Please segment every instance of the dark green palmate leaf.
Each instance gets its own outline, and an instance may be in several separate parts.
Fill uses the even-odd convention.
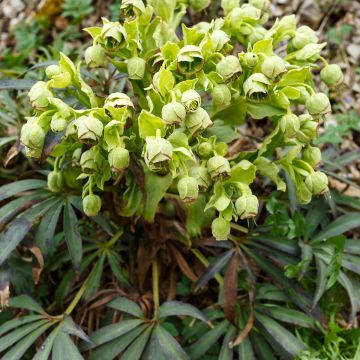
[[[113,300],[106,305],[114,309],[131,315],[135,317],[141,318],[145,316],[139,305],[135,303],[135,302],[123,297],[120,297]]]
[[[184,303],[177,301],[168,301],[170,302],[166,302],[161,305],[158,311],[158,315],[159,319],[164,319],[170,316],[189,316],[195,318],[204,322],[207,322],[207,320],[203,313],[195,307],[189,304]]]

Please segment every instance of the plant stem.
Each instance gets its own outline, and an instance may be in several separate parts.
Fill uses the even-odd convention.
[[[159,303],[160,305],[159,296],[159,275],[157,258],[155,258],[152,264],[152,273],[153,287],[153,291],[154,311],[154,318],[157,319],[158,313]]]

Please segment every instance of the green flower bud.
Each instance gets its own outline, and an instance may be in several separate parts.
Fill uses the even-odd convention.
[[[173,155],[173,149],[171,143],[166,139],[153,136],[147,136],[143,156],[146,164],[151,171],[164,173],[168,171],[169,165]]]
[[[302,142],[307,143],[316,138],[317,136],[317,131],[319,124],[318,122],[311,120],[305,120],[307,121],[302,121],[300,126],[300,130],[297,136],[297,139]]]
[[[299,130],[300,128],[300,121],[299,117],[294,114],[287,114],[283,116],[282,116],[280,120],[280,128],[282,132],[283,132],[285,137],[290,138],[295,136]]]
[[[177,187],[180,199],[186,203],[190,202],[194,202],[198,197],[199,191],[198,183],[196,179],[192,177],[187,176],[180,179],[177,185]]]
[[[85,60],[86,63],[88,67],[93,68],[102,67],[106,65],[106,56],[105,51],[102,46],[101,46],[97,44],[87,48],[84,54]]]
[[[261,73],[254,73],[248,78],[246,80],[243,85],[243,90],[244,88],[245,95],[251,98],[261,98],[267,95],[268,88],[271,84],[267,77],[263,74]]]
[[[175,101],[172,102],[167,104],[163,106],[162,111],[162,118],[168,125],[177,124],[181,123],[185,119],[186,115],[186,110],[184,106],[180,103]]]
[[[49,173],[47,179],[47,184],[50,191],[55,192],[59,192],[62,190],[64,182],[63,176],[60,172],[56,171],[53,171]]]
[[[59,113],[55,113],[51,120],[50,127],[53,132],[60,132],[66,129],[67,125],[67,121]]]
[[[181,98],[181,102],[185,107],[187,111],[193,112],[197,110],[200,107],[201,103],[201,96],[194,90],[188,90],[183,93]]]
[[[310,174],[306,177],[305,182],[306,187],[308,188],[310,192],[314,195],[322,194],[328,191],[328,180],[327,176],[323,173],[319,171]]]
[[[199,12],[203,10],[209,6],[210,2],[210,0],[189,0],[189,4],[192,9],[197,12]]]
[[[126,42],[127,36],[125,29],[119,22],[108,22],[103,25],[102,30],[100,36],[103,40],[105,46],[107,50],[112,51],[116,51],[126,46]]]
[[[242,18],[243,21],[250,23],[256,23],[261,17],[261,10],[256,7],[249,4],[243,4],[240,8],[239,14],[238,16]]]
[[[211,178],[206,168],[202,167],[195,167],[190,170],[190,176],[196,179],[197,182],[199,187],[200,191],[205,191],[211,184],[212,183]]]
[[[259,204],[257,197],[251,194],[244,194],[237,199],[235,203],[236,212],[237,212],[241,220],[257,216]]]
[[[249,4],[261,10],[261,11],[265,11],[268,7],[270,4],[269,0],[249,0]]]
[[[80,141],[86,141],[90,140],[94,141],[98,141],[101,136],[102,136],[103,132],[103,125],[101,121],[96,118],[92,116],[82,116],[76,120],[77,132],[78,137]]]
[[[246,52],[245,55],[245,62],[246,66],[250,67],[251,68],[255,67],[258,63],[258,55],[252,52]]]
[[[329,88],[338,86],[339,85],[343,82],[344,77],[340,67],[336,64],[333,64],[325,66],[321,71],[320,74],[321,81],[322,80]]]
[[[40,157],[42,153],[42,149],[33,149],[26,147],[25,148],[25,155],[30,158],[34,158],[36,159],[40,158]]]
[[[231,55],[229,55],[220,60],[220,61],[216,66],[216,70],[219,75],[223,78],[225,83],[229,82],[234,80],[241,75],[242,71],[242,70],[239,59],[235,56]]]
[[[144,59],[136,57],[132,57],[134,58],[129,59],[127,65],[127,69],[129,77],[129,79],[137,80],[141,80],[144,77],[146,65],[146,61]]]
[[[185,125],[192,135],[194,135],[205,130],[213,124],[207,112],[207,111],[202,108],[198,108],[195,112],[192,112],[188,113],[185,119]]]
[[[194,74],[202,70],[204,63],[204,58],[199,47],[194,45],[187,45],[181,48],[177,56],[177,66],[179,73],[183,74],[190,75]]]
[[[82,153],[82,148],[80,147],[76,149],[75,149],[72,154],[72,162],[76,164],[79,164]]]
[[[240,0],[221,0],[221,7],[223,8],[225,15],[228,15],[233,9],[241,7],[240,6]]]
[[[53,77],[58,75],[62,73],[60,66],[54,64],[49,66],[45,69],[46,76],[50,79],[54,78]]]
[[[129,18],[127,19],[131,20],[141,15],[145,10],[145,6],[142,0],[123,0],[121,4],[120,10],[120,14],[124,17]]]
[[[228,236],[230,233],[230,222],[220,217],[214,219],[211,226],[213,235],[217,241],[226,240],[227,240]]]
[[[221,84],[215,86],[212,91],[212,97],[213,105],[217,107],[224,107],[230,104],[231,102],[231,94],[230,90],[227,85],[223,84]]]
[[[113,149],[109,152],[108,159],[112,171],[115,172],[119,172],[125,169],[129,166],[130,157],[129,152],[128,150],[122,147],[117,147]]]
[[[261,66],[261,70],[264,75],[273,80],[277,80],[282,74],[286,72],[286,62],[278,56],[274,55],[274,56],[267,57],[264,61]]]
[[[28,94],[28,96],[30,100],[31,106],[39,110],[43,110],[47,107],[49,103],[48,98],[54,97],[53,96],[52,92],[48,89],[47,83],[42,81],[37,81],[31,88]]]
[[[39,150],[41,155],[41,153],[45,140],[45,136],[46,136],[45,132],[41,126],[36,123],[38,122],[33,121],[29,121],[22,127],[21,131],[20,140],[24,145],[30,149],[35,150]]]
[[[309,145],[303,150],[301,155],[301,159],[308,163],[310,166],[315,167],[320,163],[321,159],[321,150],[317,147],[313,147]]]
[[[229,177],[231,172],[229,161],[225,158],[221,156],[216,155],[211,158],[207,161],[207,170],[213,180],[223,180]]]
[[[296,49],[301,49],[310,43],[317,43],[318,39],[315,32],[310,27],[306,26],[300,26],[296,31],[296,33],[291,42],[292,46]]]
[[[264,27],[260,26],[256,26],[258,27],[254,27],[251,32],[248,36],[248,40],[251,45],[255,44],[256,42],[261,40],[264,39],[267,33],[267,31]]]
[[[314,116],[318,116],[323,115],[331,111],[331,107],[329,99],[325,94],[321,93],[317,93],[309,97],[305,104],[306,108],[310,114]]]
[[[102,204],[101,199],[98,195],[92,194],[88,194],[83,200],[83,209],[85,214],[90,217],[96,216],[99,212]]]
[[[204,158],[208,158],[212,156],[213,154],[213,145],[210,143],[205,141],[205,142],[200,143],[196,148],[196,151],[200,157]]]
[[[224,45],[230,41],[230,37],[223,31],[219,29],[218,29],[211,33],[210,35],[212,50],[215,52],[219,52],[223,49]]]

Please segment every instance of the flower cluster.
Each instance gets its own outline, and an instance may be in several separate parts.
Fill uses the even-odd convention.
[[[135,176],[129,166],[133,161],[158,177],[171,177],[169,191],[176,192],[184,203],[195,202],[200,195],[206,198],[206,209],[215,209],[218,215],[212,223],[213,235],[219,240],[226,239],[230,231],[230,220],[254,218],[258,211],[259,201],[250,188],[258,174],[270,178],[277,186],[278,190],[285,191],[286,187],[280,175],[286,172],[294,183],[298,200],[307,204],[313,196],[328,191],[327,177],[314,169],[321,160],[320,150],[311,144],[316,137],[319,123],[330,110],[330,102],[325,94],[314,90],[312,69],[322,64],[320,78],[329,87],[339,86],[343,77],[340,68],[336,64],[329,65],[320,55],[326,43],[319,43],[315,32],[307,26],[296,27],[295,16],[288,16],[276,21],[269,30],[263,26],[267,19],[268,0],[252,0],[240,6],[238,0],[223,0],[222,5],[225,16],[209,23],[201,22],[190,29],[181,23],[182,36],[177,30],[188,4],[182,0],[148,1],[146,6],[141,0],[123,0],[121,7],[121,22],[113,22],[103,19],[103,26],[84,29],[92,36],[93,43],[85,52],[85,62],[93,71],[114,69],[127,74],[131,97],[120,91],[104,95],[98,94],[84,81],[80,65],[75,66],[63,53],[58,65],[51,65],[46,70],[47,82],[39,81],[30,89],[29,96],[34,112],[22,129],[21,142],[25,145],[28,156],[38,158],[42,155],[46,138],[57,136],[58,141],[49,154],[55,159],[53,171],[48,175],[48,188],[53,191],[61,191],[63,187],[82,188],[84,211],[90,216],[96,215],[101,208],[101,197],[93,193],[104,188],[104,184],[111,179],[126,179],[126,193],[129,200]],[[269,118],[273,124],[273,131],[252,151],[241,151],[228,157],[228,144],[241,136],[236,129],[248,119],[256,119]],[[190,0],[189,4],[196,12],[204,9],[210,1]],[[134,200],[133,211],[124,210],[123,214],[141,213],[142,202]],[[234,49],[238,42],[245,50],[237,53]],[[154,188],[145,188],[148,193],[158,191],[155,183]]]

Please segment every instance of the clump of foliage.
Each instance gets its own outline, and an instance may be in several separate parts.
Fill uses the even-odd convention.
[[[103,19],[103,26],[86,28],[93,41],[84,54],[86,67],[61,53],[59,62],[46,67],[46,78],[33,84],[28,94],[33,110],[21,130],[20,141],[38,174],[0,187],[0,201],[7,201],[0,210],[0,263],[5,264],[0,278],[7,295],[10,281],[18,297],[11,297],[8,305],[31,312],[0,325],[1,349],[5,359],[20,359],[26,352],[37,359],[87,358],[162,359],[249,359],[302,358],[312,356],[302,339],[312,334],[324,334],[328,326],[320,300],[333,285],[343,287],[350,298],[350,319],[354,318],[360,305],[354,289],[358,284],[351,272],[358,273],[358,245],[341,234],[359,225],[358,215],[350,212],[332,223],[328,222],[326,202],[318,199],[320,206],[289,213],[274,195],[273,184],[278,191],[294,193],[299,205],[309,204],[313,196],[329,192],[327,176],[316,169],[322,154],[314,144],[319,124],[330,110],[329,97],[315,89],[313,69],[320,70],[320,78],[330,89],[342,83],[343,74],[336,64],[329,65],[320,55],[325,43],[319,43],[315,32],[305,25],[297,28],[294,15],[278,20],[267,30],[268,0],[252,0],[240,6],[239,1],[222,0],[224,17],[187,27],[182,21],[189,5],[193,11],[202,11],[210,1],[153,1],[126,0],[120,6],[120,22]],[[249,149],[242,149],[239,126],[247,123],[262,128],[264,138]],[[44,280],[45,275],[57,284],[55,298]],[[270,215],[264,220],[261,204],[264,198]],[[44,333],[43,345],[30,347]],[[27,294],[36,292],[40,304]],[[33,265],[25,267],[30,255]],[[262,225],[255,227],[255,217]]]

